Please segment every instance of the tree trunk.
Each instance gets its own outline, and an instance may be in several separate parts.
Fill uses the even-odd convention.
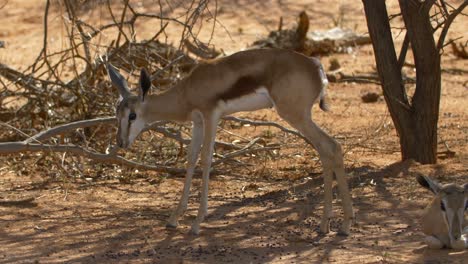
[[[412,48],[416,70],[416,90],[412,102],[413,116],[412,120],[414,123],[416,139],[412,146],[402,146],[402,153],[406,153],[410,154],[409,158],[413,158],[424,164],[428,163],[433,164],[437,162],[437,130],[441,88],[441,79],[440,56],[433,34],[433,29],[431,25],[429,11],[432,5],[435,0],[428,0],[421,2],[414,0],[399,0],[401,10]],[[413,154],[411,149],[407,148],[416,148],[416,153]]]
[[[429,17],[428,9],[421,8],[420,2],[409,0],[400,0],[401,9],[414,55],[417,74],[416,90],[411,105],[408,100],[402,79],[401,71],[395,51],[386,9],[385,0],[363,0],[369,33],[372,40],[377,67],[381,81],[385,100],[399,137],[402,157],[403,160],[412,159],[424,164],[436,162],[437,144],[437,128],[440,94],[440,57],[433,38]]]

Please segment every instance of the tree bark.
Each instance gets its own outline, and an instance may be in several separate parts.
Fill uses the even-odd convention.
[[[402,151],[403,155],[407,154],[409,158],[414,158],[419,162],[425,164],[433,164],[437,162],[437,130],[441,88],[441,79],[440,56],[433,34],[433,29],[431,25],[429,11],[435,0],[427,0],[423,2],[412,0],[399,0],[401,10],[412,48],[416,70],[416,88],[412,103],[413,112],[412,119],[414,125],[416,140],[407,145],[402,146]]]
[[[416,89],[412,102],[410,104],[405,90],[399,65],[393,42],[386,6],[384,0],[363,0],[369,33],[372,40],[377,67],[381,81],[385,100],[400,140],[402,159],[413,159],[423,164],[436,163],[437,159],[437,128],[440,94],[440,57],[433,38],[433,34],[429,16],[429,9],[432,4],[428,1],[421,3],[411,0],[400,0],[400,5],[414,55],[417,74]]]

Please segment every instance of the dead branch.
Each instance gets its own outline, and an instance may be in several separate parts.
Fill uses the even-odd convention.
[[[297,131],[289,129],[279,124],[274,122],[264,121],[254,121],[252,120],[239,118],[231,116],[223,117],[224,120],[239,122],[241,124],[247,124],[257,126],[270,126],[275,127],[279,129],[284,132],[292,134],[299,137],[303,139],[310,144],[313,145],[310,141]]]
[[[100,125],[107,125],[115,123],[115,117],[105,117],[88,120],[84,120],[60,125],[50,129],[43,131],[20,142],[4,142],[0,143],[0,155],[3,155],[27,152],[67,152],[86,157],[98,162],[117,164],[135,168],[139,168],[170,173],[182,173],[184,170],[161,165],[156,165],[152,166],[135,162],[116,155],[117,148],[113,148],[109,154],[105,154],[94,152],[76,145],[60,145],[43,144],[42,142],[55,136],[67,133],[76,129],[90,127]],[[185,139],[178,133],[172,133],[162,126],[170,122],[162,121],[150,125],[145,130],[153,130],[162,134],[167,137],[186,145],[190,143],[190,139]],[[216,141],[215,144],[224,148],[231,149],[235,149],[240,147],[224,142]],[[25,134],[20,131],[24,136]]]
[[[468,4],[468,0],[465,0],[459,7],[454,10],[447,16],[446,21],[445,21],[441,32],[439,38],[437,45],[437,47],[440,51],[444,46],[445,38],[451,25],[455,19],[463,10]]]
[[[183,169],[174,168],[162,165],[148,165],[139,163],[129,160],[117,155],[97,153],[75,145],[61,145],[39,144],[30,144],[22,142],[7,142],[5,143],[0,143],[0,155],[29,152],[65,152],[86,157],[93,160],[93,161],[105,163],[117,164],[139,169],[145,169],[174,174],[175,173],[181,173],[186,170]]]
[[[65,124],[61,125],[55,127],[41,132],[23,141],[24,143],[29,144],[33,142],[41,142],[59,134],[63,134],[75,129],[89,127],[99,125],[114,123],[116,122],[116,117],[104,117],[102,118],[98,118],[90,120],[84,120]]]
[[[180,132],[173,133],[169,131],[166,127],[160,125],[160,124],[156,124],[148,127],[143,131],[152,130],[159,133],[160,133],[166,137],[170,138],[184,145],[186,145],[190,144],[191,140],[192,139],[187,139],[183,138]],[[227,149],[238,149],[239,147],[233,144],[228,143],[220,141],[215,141],[215,147],[221,147]]]
[[[95,126],[100,125],[108,125],[116,123],[116,117],[103,117],[89,120],[84,120],[60,125],[41,132],[24,140],[23,143],[28,144],[35,142],[41,143],[46,140],[50,138],[60,134],[64,134],[79,128],[83,128]],[[164,121],[160,121],[152,124],[145,129],[144,131],[152,130],[185,145],[187,145],[190,143],[190,139],[186,139],[182,137],[180,133],[173,133],[168,130],[164,125],[171,122]],[[216,141],[214,145],[228,149],[238,149],[239,147],[232,144],[220,141]]]
[[[191,43],[188,39],[184,40],[184,44],[188,51],[203,59],[211,59],[215,58],[221,54],[222,53],[212,48],[210,48],[201,43],[198,45]]]
[[[326,74],[329,81],[333,83],[351,82],[358,83],[370,83],[380,85],[380,81],[379,77],[376,73],[362,74],[354,74],[350,75],[342,72],[341,69],[335,71],[329,72]],[[407,76],[404,77],[404,82],[407,83],[415,83],[416,81],[415,79]],[[406,62],[404,65],[407,66]]]
[[[468,59],[468,51],[465,49],[466,45],[464,46],[460,43],[458,46],[457,43],[454,41],[450,41],[450,44],[452,48],[454,55],[459,58],[464,59]]]
[[[6,142],[0,143],[0,155],[28,152],[65,152],[86,157],[98,162],[118,164],[135,168],[139,168],[170,173],[182,173],[184,170],[161,165],[148,165],[132,161],[116,155],[117,149],[114,148],[109,154],[104,154],[89,150],[79,146],[70,144],[66,145],[62,144],[55,145],[41,143],[46,140],[58,135],[67,133],[76,129],[90,127],[100,125],[108,125],[115,122],[115,117],[105,117],[88,120],[84,120],[60,125],[41,132],[20,142]],[[223,156],[223,158],[213,163],[214,166],[222,163],[232,158],[254,152],[273,150],[280,148],[277,146],[269,146],[251,149],[257,143],[260,138],[256,138],[240,149]],[[223,119],[257,126],[272,126],[278,128],[283,131],[300,137],[307,141],[301,134],[296,131],[288,129],[274,122],[255,121],[228,116]],[[150,125],[145,130],[153,130],[179,142],[186,145],[190,143],[190,139],[185,139],[178,133],[172,133],[162,126],[169,122],[162,121]],[[226,148],[231,149],[240,147],[228,143],[216,141],[216,145]]]
[[[348,52],[353,47],[360,45],[364,45],[372,43],[368,35],[357,34],[351,30],[336,27],[327,31],[317,31],[307,32],[309,28],[309,20],[307,14],[304,12],[300,12],[298,19],[298,27],[295,29],[284,29],[276,31],[271,31],[267,38],[258,40],[251,44],[252,48],[263,48],[267,47],[272,48],[277,48],[292,49],[309,56],[314,56],[318,54],[328,54],[336,52]]]
[[[28,198],[14,199],[4,199],[0,200],[0,207],[16,207],[33,206],[37,206],[34,202],[35,198],[33,197],[26,197]]]
[[[47,0],[46,3],[44,14],[44,31],[43,46],[36,59],[35,63],[33,63],[31,67],[32,67],[33,71],[35,71],[37,63],[43,54],[45,59],[47,57],[46,52],[47,54],[47,50],[48,26],[48,17],[50,4],[50,0]]]
[[[257,137],[247,144],[246,146],[239,150],[230,153],[225,155],[220,159],[212,163],[213,166],[215,166],[225,162],[225,161],[233,159],[236,157],[245,155],[250,153],[263,151],[267,151],[281,148],[278,146],[269,146],[257,148],[252,148],[261,139]]]

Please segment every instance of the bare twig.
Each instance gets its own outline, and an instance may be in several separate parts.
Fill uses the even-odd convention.
[[[262,121],[254,121],[252,120],[239,118],[231,116],[227,116],[222,118],[225,120],[238,122],[242,124],[246,124],[258,126],[270,126],[275,127],[279,129],[284,132],[292,134],[299,137],[303,139],[310,144],[313,145],[310,141],[297,131],[289,129],[279,124],[274,122]]]
[[[86,120],[69,123],[57,126],[51,129],[46,130],[39,133],[25,140],[24,143],[28,144],[34,142],[34,141],[41,142],[47,139],[56,135],[66,133],[70,131],[78,128],[82,128],[106,124],[115,123],[116,121],[115,117],[105,117],[103,118],[98,118],[90,120]]]
[[[468,4],[468,0],[465,0],[460,6],[450,13],[447,18],[442,29],[437,45],[437,47],[440,51],[444,46],[445,38],[451,25],[455,19],[463,10]]]
[[[80,147],[75,145],[61,145],[39,144],[29,144],[22,142],[9,142],[5,143],[0,143],[0,155],[29,152],[68,152],[77,155],[84,156],[98,162],[107,163],[118,164],[134,168],[146,169],[151,170],[170,173],[181,173],[185,171],[184,169],[179,169],[166,166],[162,165],[148,165],[139,163],[129,160],[117,155],[105,154],[94,152]]]
[[[162,73],[171,67],[179,61],[183,59],[186,56],[184,55],[180,55],[180,56],[171,61],[171,62],[164,67],[165,68],[160,69],[150,76],[151,80],[153,80],[157,79],[160,75]]]
[[[240,156],[250,153],[263,151],[267,151],[281,148],[278,146],[269,146],[257,148],[251,148],[262,138],[255,138],[244,147],[241,149],[230,153],[222,156],[224,157],[212,163],[213,167],[226,161],[234,158]]]

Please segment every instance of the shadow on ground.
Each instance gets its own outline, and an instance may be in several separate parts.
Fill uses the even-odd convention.
[[[1,220],[0,262],[21,263],[36,261],[43,262],[77,262],[84,263],[107,262],[149,262],[172,263],[192,262],[211,263],[258,263],[271,262],[320,263],[328,261],[342,261],[348,263],[397,262],[402,261],[440,263],[447,261],[461,263],[467,253],[446,250],[432,251],[420,243],[422,237],[418,224],[419,214],[424,206],[425,192],[419,189],[413,179],[419,169],[412,169],[411,163],[397,163],[381,170],[366,166],[353,168],[349,172],[357,219],[349,237],[338,236],[335,232],[325,235],[319,234],[318,228],[322,207],[322,180],[320,175],[297,182],[278,181],[274,183],[257,181],[255,190],[239,191],[248,179],[235,180],[228,176],[214,177],[211,191],[209,216],[202,226],[202,233],[198,236],[189,235],[189,227],[196,214],[197,194],[195,190],[190,200],[190,207],[177,229],[165,229],[165,222],[178,197],[182,179],[169,180],[156,187],[144,182],[128,185],[106,182],[102,182],[92,186],[71,188],[65,201],[62,192],[48,188],[43,190],[34,202],[38,206],[7,206],[0,204]],[[341,209],[338,201],[333,205],[337,216],[332,223],[332,230],[336,231],[341,221]],[[433,172],[441,173],[440,168],[434,167]]]

